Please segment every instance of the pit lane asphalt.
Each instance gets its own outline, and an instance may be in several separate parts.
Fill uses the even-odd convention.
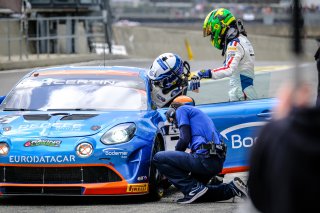
[[[218,202],[198,202],[190,204],[177,204],[175,201],[183,196],[174,187],[170,187],[163,198],[159,201],[155,202],[147,202],[141,196],[131,197],[64,197],[50,196],[41,197],[37,196],[17,197],[12,197],[0,198],[0,213],[21,213],[19,212],[28,213],[88,213],[114,212],[121,213],[129,213],[133,212],[135,213],[150,212],[154,213],[171,212],[182,212],[180,213],[191,212],[204,213],[208,212],[239,213],[246,210],[246,200],[237,197],[234,199]],[[246,181],[247,173],[236,173],[234,174],[226,175],[224,181],[228,182],[232,180],[234,176],[238,176]]]
[[[210,202],[189,204],[181,205],[174,202],[182,196],[173,186],[159,202],[147,202],[143,201],[142,197],[37,197],[33,196],[0,198],[0,213],[12,212],[53,213],[58,212],[65,213],[75,212],[80,213],[111,212],[115,212],[119,213],[124,212],[184,212],[221,212],[225,213],[252,212],[252,209],[248,210],[247,202],[239,198],[229,200],[221,202]],[[284,81],[293,79],[294,67],[291,62],[267,62],[260,61],[256,63],[256,84],[257,88],[261,93],[263,98],[265,96],[271,97],[275,96],[277,91]],[[202,85],[200,94],[207,96],[209,91],[213,101],[222,101],[226,99],[226,92],[228,88],[228,79],[215,81],[205,81],[200,84]],[[31,69],[18,69],[20,70],[0,71],[0,95],[5,95],[16,82]],[[110,60],[106,62],[100,61],[94,61],[90,62],[73,64],[74,66],[81,65],[104,65],[104,63],[108,66],[116,65],[127,66],[134,66],[144,68],[148,68],[153,60],[151,59],[126,59],[124,60]],[[310,62],[302,64],[299,68],[299,72],[303,74],[302,76],[314,89],[317,82],[316,68],[314,63]],[[190,63],[192,70],[198,70],[204,68],[216,67],[220,65],[221,61],[191,61]],[[246,180],[248,174],[244,173],[227,174],[224,181],[228,182],[232,180],[234,176],[238,176]]]

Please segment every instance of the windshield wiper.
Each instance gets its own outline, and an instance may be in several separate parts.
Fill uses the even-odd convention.
[[[4,108],[3,111],[40,111],[38,109],[34,109],[20,108]]]
[[[88,108],[64,108],[66,109],[60,108],[60,109],[58,108],[56,109],[47,109],[47,111],[96,111],[96,109]]]

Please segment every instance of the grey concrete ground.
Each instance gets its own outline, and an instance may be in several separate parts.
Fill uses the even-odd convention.
[[[183,196],[173,187],[171,187],[166,194],[160,201],[154,202],[145,202],[142,197],[90,197],[86,198],[82,197],[20,197],[0,198],[0,212],[5,213],[9,212],[16,213],[24,212],[25,213],[74,213],[82,213],[115,212],[120,213],[143,212],[155,212],[157,213],[172,212],[182,213],[187,212],[198,212],[235,213],[240,213],[245,211],[248,213],[247,201],[237,197],[234,199],[218,202],[199,202],[191,204],[177,204],[175,201]],[[235,175],[237,175],[246,181],[247,173],[238,173],[225,176],[225,182],[231,181]]]

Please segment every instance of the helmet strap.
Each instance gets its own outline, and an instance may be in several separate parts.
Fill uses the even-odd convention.
[[[222,56],[226,55],[225,54],[226,48],[227,48],[227,44],[235,38],[239,36],[239,31],[237,27],[238,26],[229,26],[225,35],[225,37],[222,44],[223,47],[222,52]]]
[[[170,106],[171,107],[176,110],[181,106],[184,105],[182,103],[174,102],[172,102]]]
[[[236,22],[236,26],[240,34],[243,34],[241,35],[247,36],[247,32],[245,31],[243,23],[241,19],[238,19]]]
[[[183,64],[183,66],[186,70],[186,72],[183,72],[185,76],[185,77],[189,77],[191,75],[190,68],[190,64],[186,61],[184,61]]]

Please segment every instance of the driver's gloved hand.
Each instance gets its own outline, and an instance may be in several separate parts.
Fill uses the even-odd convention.
[[[198,90],[200,86],[200,80],[201,78],[197,75],[193,75],[191,78],[190,82],[189,83],[189,90],[196,92],[198,92]]]
[[[210,69],[204,69],[199,71],[198,70],[197,75],[201,78],[199,79],[206,78],[212,78],[212,74]]]

